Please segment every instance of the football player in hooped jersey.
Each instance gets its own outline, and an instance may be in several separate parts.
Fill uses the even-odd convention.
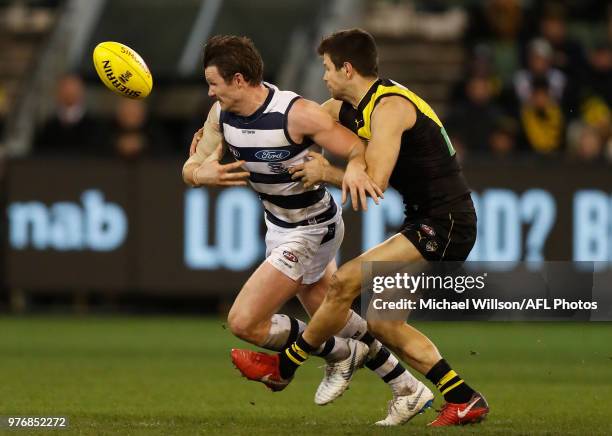
[[[439,118],[427,103],[405,87],[391,80],[378,78],[376,45],[371,35],[359,28],[338,32],[324,39],[317,50],[323,59],[325,72],[323,78],[333,98],[324,105],[332,117],[368,142],[366,153],[367,173],[382,190],[392,185],[402,196],[405,206],[405,222],[397,234],[341,267],[334,275],[325,299],[298,340],[274,357],[276,366],[263,369],[281,380],[290,380],[301,363],[330,336],[341,328],[340,322],[361,290],[361,263],[365,261],[393,261],[406,262],[439,261],[465,261],[476,238],[476,217],[469,190],[457,162],[454,150]],[[447,402],[430,426],[457,425],[481,421],[489,412],[488,404],[482,395],[471,388],[442,357],[434,344],[422,333],[402,321],[380,320],[367,322],[371,333],[406,362],[426,376],[440,391]],[[311,153],[312,160],[293,166],[290,171],[307,186],[325,181],[338,184],[343,175],[342,170],[332,167],[322,156]],[[402,408],[407,400],[402,397],[394,399],[391,408]],[[261,359],[254,352],[250,358]],[[391,419],[380,424],[394,424]]]
[[[289,91],[282,91],[262,81],[263,61],[249,38],[217,35],[209,40],[204,51],[204,71],[210,95],[216,99],[203,128],[194,135],[190,151],[191,155],[183,167],[183,179],[191,186],[236,186],[249,184],[256,191],[264,206],[266,225],[266,259],[242,287],[228,315],[228,325],[233,333],[244,340],[270,350],[280,351],[294,342],[306,326],[302,321],[276,312],[292,297],[297,296],[308,313],[312,315],[320,305],[336,267],[334,258],[345,233],[340,209],[321,182],[305,187],[301,181],[293,179],[287,168],[304,162],[315,144],[349,160],[343,179],[343,199],[349,194],[354,208],[366,206],[366,194],[377,201],[381,193],[365,171],[363,143],[355,134],[338,123],[320,106]],[[416,395],[425,387],[407,371],[392,354],[368,333],[366,321],[352,311],[347,311],[336,336],[331,335],[312,353],[324,358],[327,364],[324,378],[315,394],[315,403],[322,405],[331,402],[345,391],[355,370],[365,363],[391,387],[394,397]],[[266,357],[247,361],[243,358],[248,351],[232,350],[231,358],[247,378],[263,382],[272,390],[282,390],[288,382],[259,371],[267,364]],[[426,406],[427,398],[405,409],[390,411],[387,419],[404,423]],[[228,148],[238,161],[224,165],[219,162],[224,148]]]

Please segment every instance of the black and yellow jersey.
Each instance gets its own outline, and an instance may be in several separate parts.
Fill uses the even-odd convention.
[[[448,208],[462,199],[468,198],[470,191],[463,176],[455,155],[455,151],[439,118],[430,106],[422,99],[405,87],[391,80],[380,78],[373,84],[356,109],[348,103],[342,102],[339,114],[339,122],[367,141],[372,138],[371,123],[372,113],[382,98],[389,96],[401,96],[415,105],[417,117],[413,127],[403,132],[398,158],[390,178],[390,185],[400,193],[406,206],[406,214],[436,214],[446,212]]]

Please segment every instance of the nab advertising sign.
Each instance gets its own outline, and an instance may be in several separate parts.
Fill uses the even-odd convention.
[[[57,161],[28,160],[11,162],[8,175],[8,188],[5,220],[7,224],[5,238],[6,279],[9,286],[33,289],[57,290],[74,289],[123,289],[128,285],[129,253],[134,214],[130,204],[130,172],[127,167],[104,161]]]

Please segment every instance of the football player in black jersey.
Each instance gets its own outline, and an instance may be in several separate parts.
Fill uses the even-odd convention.
[[[402,195],[405,207],[405,221],[397,234],[342,266],[334,275],[325,300],[297,341],[278,355],[278,368],[269,368],[270,376],[290,379],[309,354],[342,327],[354,299],[360,294],[362,278],[361,262],[376,261],[419,262],[426,261],[464,261],[473,247],[476,236],[476,216],[468,188],[456,158],[455,151],[441,122],[431,107],[422,99],[405,87],[391,80],[378,77],[376,45],[371,35],[359,28],[334,33],[321,42],[317,52],[322,56],[325,70],[323,78],[332,96],[324,106],[332,116],[367,142],[366,159],[368,174],[380,188],[393,187]],[[469,386],[442,357],[435,345],[423,334],[403,321],[368,321],[369,330],[406,362],[425,375],[441,392],[446,402],[439,415],[430,425],[435,426],[456,425],[481,421],[490,412],[485,398]],[[343,175],[342,170],[333,167],[321,156],[313,155],[314,159],[293,169],[294,175],[309,185],[322,180],[339,185]]]

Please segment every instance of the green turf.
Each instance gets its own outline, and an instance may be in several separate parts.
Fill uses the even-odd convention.
[[[612,434],[612,325],[601,323],[582,324],[442,323],[422,323],[417,325],[435,341],[452,365],[472,384],[485,394],[492,408],[489,418],[481,425],[435,431],[424,427],[436,414],[429,412],[401,428],[379,429],[370,425],[384,416],[389,390],[372,374],[363,369],[356,377],[349,391],[336,403],[323,408],[313,405],[313,395],[321,375],[320,360],[313,358],[299,372],[291,386],[281,393],[270,393],[262,385],[240,378],[227,357],[230,347],[244,345],[223,328],[220,320],[184,318],[0,318],[0,415],[69,416],[70,428],[53,434],[207,434],[257,435],[344,434],[348,435],[439,434]],[[9,434],[25,434],[26,430]]]

